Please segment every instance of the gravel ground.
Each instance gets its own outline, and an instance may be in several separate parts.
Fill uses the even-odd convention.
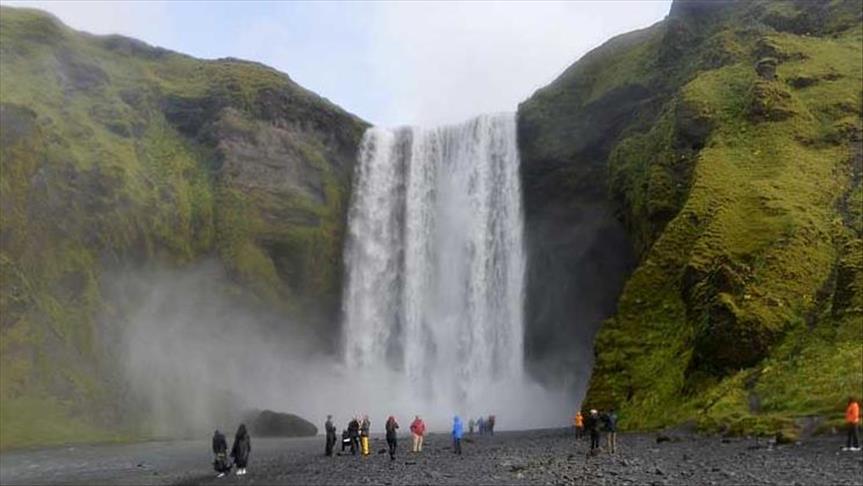
[[[210,466],[209,441],[157,442],[116,446],[86,446],[0,454],[0,483],[5,484],[127,484],[381,484],[388,485],[439,484],[595,484],[718,485],[761,484],[782,485],[863,484],[863,452],[840,452],[843,437],[814,437],[797,445],[775,446],[762,439],[725,439],[687,435],[673,436],[671,441],[657,443],[655,434],[620,434],[617,454],[587,455],[588,441],[576,441],[566,429],[498,433],[493,437],[465,437],[462,456],[454,455],[447,435],[430,434],[422,454],[408,454],[410,437],[401,437],[396,461],[389,461],[382,436],[372,437],[372,456],[323,456],[323,438],[289,439],[255,439],[247,475],[216,478]]]

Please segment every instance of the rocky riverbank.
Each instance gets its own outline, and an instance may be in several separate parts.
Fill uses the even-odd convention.
[[[588,441],[576,441],[566,429],[498,433],[493,437],[466,437],[463,456],[454,456],[447,434],[430,434],[422,455],[409,454],[409,437],[401,438],[396,461],[389,461],[382,436],[372,438],[374,454],[369,457],[342,455],[324,458],[322,437],[295,439],[254,439],[248,475],[216,478],[211,468],[207,441],[161,442],[120,446],[96,446],[11,453],[2,456],[2,484],[225,484],[374,484],[397,485],[430,484],[554,484],[599,485],[652,484],[661,485],[694,484],[759,484],[764,485],[863,484],[863,453],[841,452],[842,436],[813,437],[798,444],[777,446],[764,439],[723,438],[688,435],[671,436],[659,443],[655,434],[621,434],[617,453],[588,456]]]

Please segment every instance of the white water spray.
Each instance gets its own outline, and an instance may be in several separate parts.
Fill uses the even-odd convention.
[[[349,220],[348,244],[345,255],[347,279],[344,301],[344,350],[347,366],[369,376],[388,375],[392,385],[376,391],[385,394],[380,399],[422,404],[423,409],[433,408],[444,414],[459,413],[476,414],[489,413],[506,406],[499,401],[517,390],[523,391],[523,293],[525,262],[522,239],[523,229],[515,114],[480,116],[461,125],[434,128],[368,129],[362,141]]]

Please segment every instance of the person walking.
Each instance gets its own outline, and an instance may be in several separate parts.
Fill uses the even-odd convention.
[[[364,415],[362,422],[360,424],[360,436],[362,455],[367,456],[370,454],[369,446],[370,430],[370,420],[368,415]]]
[[[350,449],[352,455],[356,455],[359,448],[359,442],[360,426],[358,418],[355,417],[349,422],[348,427],[348,434],[350,441]]]
[[[479,417],[478,421],[478,426],[479,434],[484,436],[486,427],[485,422],[483,417]]]
[[[234,441],[230,455],[234,460],[234,462],[237,467],[237,475],[246,475],[246,468],[251,449],[251,440],[244,424],[241,424],[235,434]]]
[[[336,432],[336,428],[332,422],[332,415],[328,415],[325,424],[326,441],[325,450],[325,456],[333,456],[333,448],[335,444],[337,439]]]
[[[462,454],[461,445],[461,441],[463,434],[463,425],[461,420],[458,416],[454,416],[452,431],[453,445],[454,453],[460,455]]]
[[[600,438],[600,434],[599,430],[600,424],[600,418],[596,409],[591,409],[589,414],[585,421],[585,427],[590,436],[590,450],[592,451],[599,448]]]
[[[496,419],[495,415],[490,415],[487,422],[487,426],[489,434],[489,435],[493,436],[494,434],[494,430]]]
[[[576,439],[581,439],[584,435],[584,417],[580,410],[578,410],[574,418],[574,423]]]
[[[212,440],[212,448],[214,455],[214,460],[213,465],[216,472],[218,473],[217,477],[219,478],[223,477],[230,472],[231,466],[227,457],[227,444],[225,436],[219,430],[215,430]]]
[[[851,451],[860,451],[859,437],[860,411],[860,405],[853,397],[849,397],[845,413],[845,420],[847,428],[847,433],[846,446],[842,450]]]
[[[613,407],[609,412],[603,415],[603,419],[607,433],[607,440],[609,451],[609,453],[615,453],[616,445],[616,430],[618,418]]]
[[[412,435],[413,442],[412,443],[412,452],[417,453],[421,452],[423,444],[424,434],[426,428],[424,423],[421,418],[417,415],[412,423],[411,422],[410,428]]]
[[[397,446],[397,429],[400,427],[393,416],[389,416],[385,425],[386,436],[386,440],[388,445],[388,449],[391,461],[395,459],[395,455]]]

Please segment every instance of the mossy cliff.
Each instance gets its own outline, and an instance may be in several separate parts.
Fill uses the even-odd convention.
[[[0,447],[115,438],[123,418],[105,374],[96,317],[110,314],[101,277],[110,269],[161,264],[177,267],[208,257],[221,260],[238,294],[289,318],[306,320],[319,331],[323,345],[332,345],[341,287],[341,250],[355,150],[367,124],[291,81],[286,75],[258,64],[231,59],[203,61],[118,36],[95,36],[73,31],[42,11],[1,7],[0,14],[0,174],[0,324]]]
[[[863,395],[863,150],[861,146],[861,87],[863,83],[863,35],[860,4],[857,0],[808,1],[784,2],[675,2],[667,19],[651,27],[615,38],[586,56],[520,106],[519,120],[528,220],[544,217],[536,208],[579,199],[616,215],[603,225],[623,224],[637,262],[595,339],[595,364],[584,404],[602,408],[617,406],[626,429],[656,428],[692,420],[704,430],[737,433],[769,433],[800,428],[808,416],[820,416],[828,426],[839,422],[847,395]],[[569,326],[588,325],[578,313],[563,317]],[[538,304],[535,299],[528,301],[528,316]],[[599,271],[587,279],[607,280]]]

